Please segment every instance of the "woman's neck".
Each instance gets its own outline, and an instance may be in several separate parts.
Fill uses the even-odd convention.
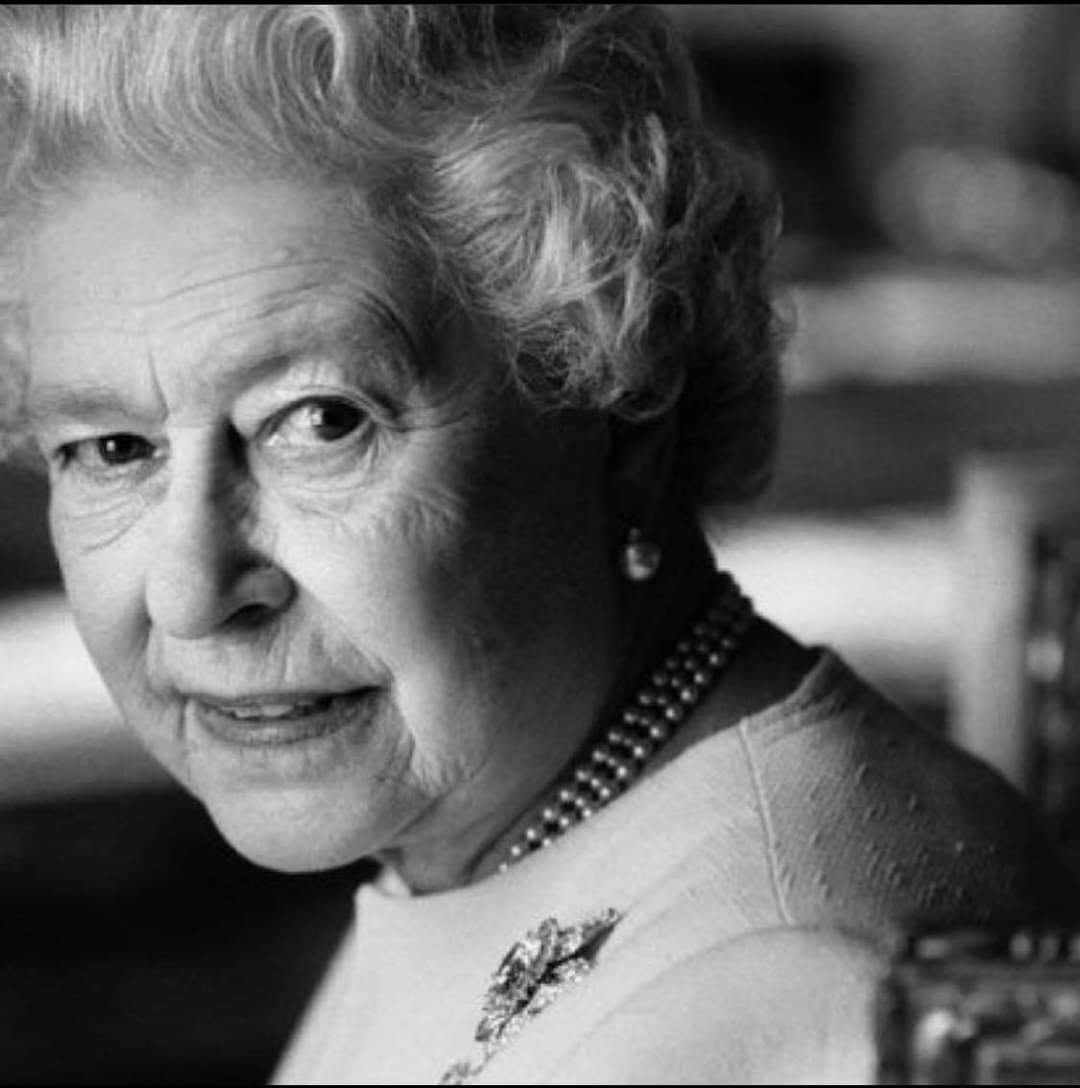
[[[410,848],[385,852],[379,856],[416,895],[475,882],[497,871],[512,847],[552,801],[567,773],[597,741],[601,728],[610,724],[637,695],[649,676],[687,630],[715,590],[715,565],[703,535],[689,517],[670,527],[661,541],[663,556],[657,575],[644,582],[621,581],[617,617],[616,665],[606,686],[606,693],[594,720],[582,724],[580,743],[567,762],[520,803],[493,836],[483,817],[471,827],[460,828],[451,850],[435,841],[422,846],[414,842]]]
[[[597,731],[633,699],[646,678],[685,631],[708,598],[716,570],[707,544],[696,527],[689,523],[677,531],[672,531],[665,540],[664,557],[656,577],[644,583],[625,582],[620,616],[621,638],[620,663],[598,718],[584,734],[582,745],[567,765],[572,766],[596,740]],[[546,805],[550,804],[557,784],[568,770],[564,766],[536,798],[530,798],[519,814],[476,859],[466,882],[474,882],[496,872],[513,843],[533,824]]]

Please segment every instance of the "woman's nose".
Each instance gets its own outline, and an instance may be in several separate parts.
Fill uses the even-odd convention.
[[[150,542],[152,553],[146,577],[146,605],[152,622],[165,634],[182,639],[199,639],[231,625],[256,625],[280,614],[294,596],[294,584],[286,572],[255,549],[250,540],[250,514],[233,494],[205,479],[172,480],[159,508],[155,526],[158,532]]]

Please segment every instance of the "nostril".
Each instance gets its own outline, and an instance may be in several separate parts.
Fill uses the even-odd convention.
[[[287,608],[294,595],[294,586],[292,580],[280,567],[266,563],[261,563],[236,572],[227,587],[223,587],[223,611],[220,622],[235,628],[251,628],[264,625]]]
[[[231,617],[231,623],[237,627],[244,628],[252,628],[262,625],[275,614],[277,610],[265,604],[259,603],[252,603],[241,606]]]
[[[251,568],[240,575],[234,590],[235,607],[233,615],[254,611],[255,618],[263,618],[265,614],[279,611],[291,601],[294,593],[294,585],[288,574],[280,567],[268,563]]]

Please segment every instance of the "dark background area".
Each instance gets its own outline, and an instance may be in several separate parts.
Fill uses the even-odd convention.
[[[284,876],[255,868],[225,846],[198,805],[175,790],[159,789],[111,798],[91,798],[6,811],[0,830],[0,878],[4,892],[0,928],[0,1067],[6,1084],[245,1084],[264,1082],[347,920],[353,890],[371,871],[364,865],[316,876]]]

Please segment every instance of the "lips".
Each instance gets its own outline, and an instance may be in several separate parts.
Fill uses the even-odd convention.
[[[378,688],[363,688],[337,694],[299,693],[295,694],[271,693],[235,699],[192,697],[191,705],[195,720],[204,731],[220,743],[243,748],[268,748],[295,745],[324,738],[370,719],[379,693]]]

